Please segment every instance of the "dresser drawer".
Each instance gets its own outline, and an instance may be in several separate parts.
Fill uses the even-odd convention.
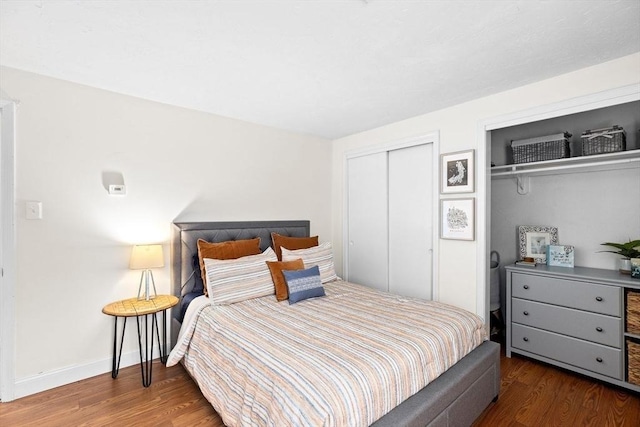
[[[513,297],[542,302],[614,316],[621,317],[622,293],[621,288],[614,286],[609,286],[542,276],[518,273],[512,273],[511,289]]]
[[[620,318],[583,311],[521,299],[513,298],[511,316],[512,322],[534,327],[618,348],[622,348],[622,319]]]
[[[519,349],[580,368],[588,370],[603,375],[622,380],[622,351],[620,350],[550,332],[518,324],[512,324],[512,346],[516,352]]]

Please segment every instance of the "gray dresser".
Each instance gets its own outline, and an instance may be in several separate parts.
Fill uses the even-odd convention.
[[[625,332],[625,316],[626,292],[640,291],[640,280],[633,279],[616,271],[581,267],[571,268],[540,266],[532,267],[511,265],[506,267],[507,287],[506,327],[506,355],[510,358],[512,353],[517,353],[636,391],[640,391],[640,386],[627,381],[628,356],[626,347],[628,339],[640,342],[640,336]],[[634,359],[630,363],[640,363]]]

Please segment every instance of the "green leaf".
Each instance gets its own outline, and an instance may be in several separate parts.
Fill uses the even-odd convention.
[[[608,243],[602,243],[601,245],[614,247],[619,249],[623,250],[627,247],[624,246],[624,244],[616,243],[612,243],[606,242]],[[612,252],[610,251],[602,251],[605,252]]]
[[[608,242],[600,244],[604,246],[609,246],[618,249],[617,251],[609,250],[611,251],[598,251],[601,252],[605,252],[617,254],[623,257],[628,258],[635,258],[640,257],[640,251],[635,248],[640,248],[640,239],[622,243]]]

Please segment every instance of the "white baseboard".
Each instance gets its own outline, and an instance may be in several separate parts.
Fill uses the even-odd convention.
[[[112,357],[82,365],[69,367],[47,372],[17,380],[14,387],[14,399],[16,399],[27,396],[89,378],[99,375],[111,372],[112,366]],[[140,363],[140,355],[138,350],[122,354],[120,365],[120,369]],[[159,358],[158,350],[154,348],[153,359]]]

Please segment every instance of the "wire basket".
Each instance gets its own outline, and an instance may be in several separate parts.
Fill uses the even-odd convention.
[[[511,147],[515,164],[559,159],[570,157],[570,149],[569,138],[571,138],[571,134],[567,132],[557,134],[520,140],[515,140],[511,141]]]
[[[612,127],[586,131],[581,135],[582,143],[582,154],[583,156],[624,151],[626,148],[626,134],[622,127],[616,125]]]

